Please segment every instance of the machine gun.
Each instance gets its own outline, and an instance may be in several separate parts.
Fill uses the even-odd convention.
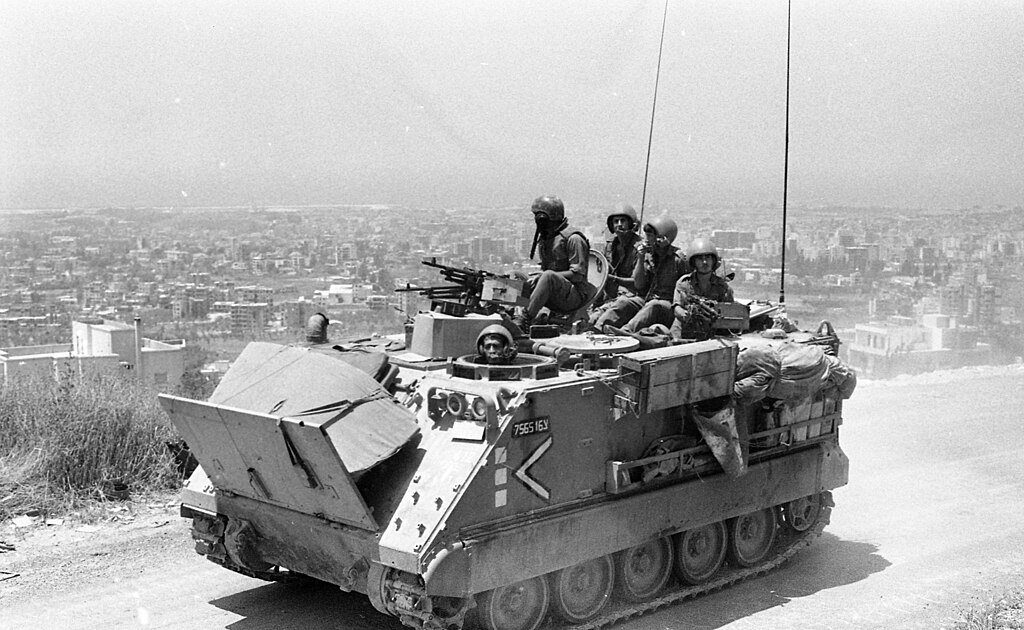
[[[489,314],[502,310],[502,306],[513,306],[518,303],[518,297],[522,289],[522,281],[508,278],[486,271],[465,267],[459,268],[438,263],[435,256],[421,261],[424,265],[438,269],[445,280],[452,284],[438,286],[398,288],[396,292],[416,292],[431,299],[431,311],[457,316],[462,316],[471,313]]]
[[[710,326],[720,317],[719,304],[716,300],[696,295],[687,296],[691,303],[689,308],[691,317],[695,318],[701,322],[706,326]]]

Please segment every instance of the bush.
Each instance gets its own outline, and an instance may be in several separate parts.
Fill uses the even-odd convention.
[[[49,379],[23,379],[0,387],[0,518],[34,509],[46,514],[60,514],[109,495],[115,484],[127,484],[133,494],[166,491],[180,485],[180,478],[166,444],[180,439],[157,402],[156,392],[123,375],[72,375],[64,375],[59,383]]]

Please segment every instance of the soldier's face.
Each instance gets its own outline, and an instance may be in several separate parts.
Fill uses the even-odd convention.
[[[699,273],[708,273],[714,270],[714,256],[710,254],[704,254],[693,257],[692,261],[695,269]]]
[[[506,354],[506,344],[504,340],[499,337],[493,336],[487,336],[481,344],[482,351],[489,361],[503,359]]]
[[[547,234],[557,227],[554,221],[552,221],[548,214],[540,212],[534,214],[534,218],[537,229],[543,234]]]
[[[646,225],[644,228],[644,237],[648,245],[659,250],[663,250],[669,246],[669,239],[659,234],[652,226]]]
[[[631,221],[627,216],[616,216],[611,219],[612,231],[617,234],[627,232],[632,228]]]

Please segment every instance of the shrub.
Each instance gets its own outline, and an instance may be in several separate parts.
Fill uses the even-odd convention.
[[[180,439],[156,400],[156,392],[121,374],[70,375],[62,376],[60,382],[42,378],[26,378],[0,387],[0,517],[33,509],[50,514],[62,513],[104,496],[114,484],[127,483],[134,494],[170,490],[181,483],[166,444]]]

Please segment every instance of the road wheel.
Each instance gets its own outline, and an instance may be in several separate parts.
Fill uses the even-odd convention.
[[[762,561],[770,551],[776,535],[776,525],[775,512],[773,508],[768,508],[741,516],[731,520],[729,527],[729,553],[731,560],[741,567],[750,567]]]
[[[623,551],[617,554],[615,584],[618,595],[627,601],[638,602],[650,599],[664,587],[671,575],[673,558],[673,544],[671,538],[659,538]]]
[[[604,556],[558,571],[552,575],[552,584],[554,609],[558,616],[568,623],[582,623],[595,617],[609,600],[613,588],[614,572],[614,564],[611,556]]]
[[[479,597],[477,612],[478,620],[484,630],[536,630],[546,617],[550,602],[550,593],[547,580],[542,575],[510,585],[499,587],[485,593]]]
[[[784,522],[795,531],[799,532],[803,532],[809,529],[817,520],[820,514],[822,505],[820,493],[791,501],[782,505],[782,514]]]
[[[727,530],[724,522],[716,522],[679,533],[676,537],[676,551],[674,567],[676,576],[684,582],[694,585],[706,582],[716,573],[723,563],[727,549]]]

